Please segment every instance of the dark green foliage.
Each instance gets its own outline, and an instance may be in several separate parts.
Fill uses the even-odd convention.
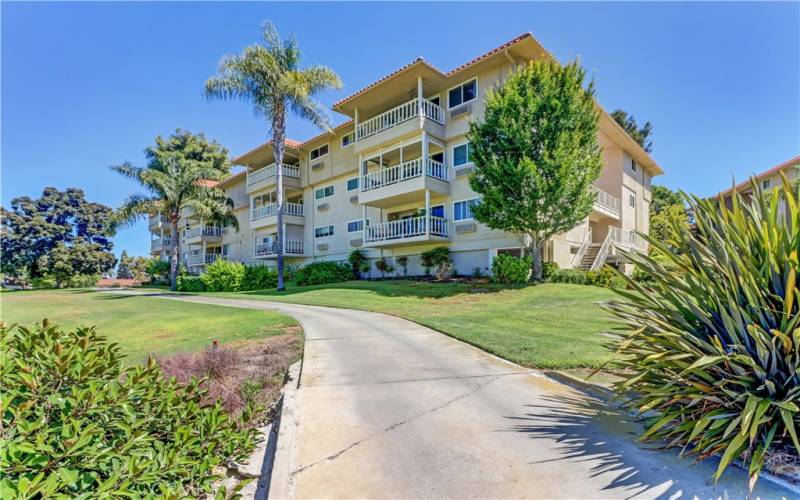
[[[602,163],[601,152],[597,137],[599,113],[595,103],[593,81],[584,89],[585,71],[575,62],[563,66],[555,61],[533,61],[512,73],[500,87],[487,93],[485,114],[482,121],[469,124],[470,158],[477,168],[470,176],[470,187],[481,196],[481,202],[472,209],[475,219],[491,228],[516,234],[525,241],[532,258],[533,280],[542,280],[541,257],[542,247],[551,236],[570,230],[590,214],[596,195],[589,189],[600,174]]]
[[[523,257],[515,257],[511,255],[504,254],[500,254],[494,257],[492,264],[492,280],[498,283],[515,285],[519,285],[527,283],[530,275],[531,261],[531,257],[527,256]]]
[[[177,279],[177,290],[183,292],[202,292],[207,290],[206,286],[201,276],[187,275],[179,275]]]
[[[202,281],[208,291],[217,292],[221,291],[228,292],[236,292],[242,290],[242,285],[246,272],[246,266],[239,262],[234,262],[223,258],[219,258],[212,263],[206,266],[205,270],[201,276]]]
[[[608,266],[604,266],[599,271],[585,271],[578,269],[553,269],[548,277],[547,281],[551,283],[565,283],[587,285],[591,285],[610,288],[626,288],[626,283],[612,267]]]
[[[669,207],[677,205],[684,207],[684,201],[679,192],[678,191],[674,191],[664,186],[656,185],[651,186],[651,194],[652,198],[650,206],[650,211],[651,215],[658,214]]]
[[[353,276],[357,280],[360,276],[362,263],[366,261],[366,258],[362,252],[358,249],[354,249],[348,256],[348,262],[351,264]]]
[[[45,322],[40,326],[27,328],[3,325],[0,329],[2,360],[0,367],[3,406],[0,454],[0,488],[4,498],[75,497],[95,498],[110,496],[176,498],[210,493],[215,469],[231,460],[243,460],[254,447],[254,433],[229,417],[219,404],[208,406],[202,403],[207,391],[196,379],[184,386],[164,379],[158,365],[152,359],[146,365],[122,369],[119,346],[109,343],[92,328],[63,331]]]
[[[587,272],[579,269],[555,269],[549,277],[548,282],[553,283],[562,283],[579,284],[583,285],[588,284]]]
[[[425,271],[426,276],[430,275],[430,269],[435,268],[442,269],[450,263],[449,250],[447,247],[435,247],[424,252],[420,256],[420,262]],[[441,272],[437,270],[437,274],[441,274]]]
[[[277,285],[277,274],[276,270],[265,266],[247,266],[241,284],[241,290],[245,291],[252,290],[261,290],[275,288]]]
[[[306,265],[295,272],[295,282],[298,286],[315,285],[348,281],[352,279],[352,270],[350,266],[344,263],[329,261],[320,261]]]
[[[544,262],[543,267],[542,276],[543,280],[547,281],[554,271],[559,270],[559,265],[555,262]]]
[[[651,137],[653,129],[651,122],[647,122],[641,127],[639,127],[636,120],[633,115],[629,115],[625,110],[617,109],[611,113],[611,117],[648,153],[652,152],[652,141]]]
[[[394,267],[389,264],[384,258],[380,258],[375,262],[375,266],[377,270],[381,272],[383,278],[385,278],[386,272],[394,272]]]
[[[770,451],[779,450],[796,457],[799,451],[798,430],[800,423],[800,308],[798,304],[798,250],[800,246],[800,212],[797,192],[784,180],[784,186],[764,195],[756,181],[752,181],[753,199],[747,203],[736,193],[730,211],[723,203],[695,198],[686,198],[696,218],[696,231],[679,224],[673,224],[670,239],[675,248],[648,237],[660,258],[635,253],[630,255],[640,274],[648,277],[647,289],[634,279],[626,280],[634,292],[620,292],[626,300],[609,304],[608,309],[626,325],[626,332],[614,334],[617,359],[625,376],[616,389],[630,397],[629,404],[641,412],[653,412],[642,439],[653,439],[684,448],[685,453],[697,455],[701,459],[716,455],[722,456],[715,477],[719,477],[732,460],[741,459],[749,466],[752,487]],[[785,205],[786,215],[779,212],[780,201]]]
[[[396,263],[403,269],[403,275],[406,276],[408,275],[408,257],[406,256],[400,256],[395,259]]]
[[[146,274],[152,283],[165,284],[169,284],[170,262],[156,258],[148,260],[146,267]]]
[[[31,286],[36,289],[41,289],[56,288],[57,284],[55,278],[48,276],[40,276],[42,277],[31,278]]]
[[[11,199],[11,210],[0,209],[3,236],[0,240],[2,251],[2,271],[16,277],[24,268],[32,279],[49,274],[61,282],[67,282],[71,274],[100,274],[113,268],[116,260],[111,252],[113,246],[109,238],[113,234],[109,228],[112,212],[110,208],[100,204],[87,201],[82,190],[71,187],[62,192],[52,186],[44,189],[41,197],[37,199],[22,197]]]
[[[132,268],[132,263],[133,259],[128,255],[126,250],[123,250],[118,263],[116,277],[122,279],[134,279],[134,272]]]

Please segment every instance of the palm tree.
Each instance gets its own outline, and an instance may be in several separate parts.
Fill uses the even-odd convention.
[[[285,291],[283,253],[284,230],[283,225],[284,201],[282,181],[283,171],[284,144],[286,135],[286,117],[289,110],[326,131],[331,129],[328,117],[320,103],[314,99],[315,94],[327,89],[341,88],[340,77],[328,67],[316,65],[303,69],[299,68],[300,52],[296,40],[292,37],[285,41],[281,40],[277,31],[269,21],[263,25],[263,45],[248,46],[240,55],[225,56],[220,62],[217,74],[205,82],[205,93],[208,98],[235,99],[252,103],[257,114],[262,115],[268,119],[276,166],[277,206],[277,251],[278,291]]]
[[[215,181],[227,176],[230,168],[227,156],[227,150],[215,142],[208,143],[203,134],[195,135],[187,131],[179,130],[167,140],[157,136],[155,145],[145,149],[146,167],[137,167],[127,162],[110,168],[115,171],[135,181],[147,190],[149,194],[132,194],[114,214],[113,225],[115,229],[132,225],[138,220],[154,215],[160,215],[167,219],[170,225],[170,281],[172,290],[176,290],[179,258],[178,225],[183,210],[187,209],[202,220],[222,224],[229,224],[238,229],[238,222],[232,211],[233,203],[221,189],[215,187]]]

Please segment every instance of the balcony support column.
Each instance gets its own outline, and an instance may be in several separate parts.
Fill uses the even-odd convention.
[[[367,222],[367,207],[366,205],[362,205],[362,249],[365,242],[366,242]]]
[[[358,108],[354,108],[354,142],[357,142],[359,139],[358,129],[359,125],[359,112]]]
[[[426,237],[430,237],[430,223],[431,219],[430,212],[430,191],[427,189],[425,189],[425,217],[424,221],[425,227],[425,233]]]
[[[427,176],[427,164],[429,153],[429,140],[427,132],[423,130],[422,135],[421,147],[422,161],[422,172],[423,182]]]
[[[418,75],[417,82],[418,111],[419,121],[420,128],[423,128],[424,124],[425,114],[424,115],[423,101],[424,97],[423,92],[423,86],[422,77]]]

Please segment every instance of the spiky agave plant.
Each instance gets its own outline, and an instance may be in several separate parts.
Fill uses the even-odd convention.
[[[615,389],[630,396],[627,403],[648,416],[642,440],[659,440],[667,446],[682,446],[685,452],[703,459],[717,454],[722,457],[713,479],[717,480],[732,461],[739,458],[749,465],[750,489],[755,485],[769,451],[784,450],[797,455],[800,420],[800,311],[798,304],[798,252],[800,248],[798,193],[784,177],[782,186],[764,194],[753,180],[751,198],[746,202],[739,193],[733,192],[730,209],[721,201],[701,199],[684,195],[696,219],[695,231],[675,223],[671,228],[670,247],[645,236],[660,257],[630,254],[630,258],[650,279],[647,290],[631,279],[626,279],[633,290],[619,291],[627,300],[608,303],[607,308],[625,324],[625,331],[611,335],[621,363],[628,373]]]

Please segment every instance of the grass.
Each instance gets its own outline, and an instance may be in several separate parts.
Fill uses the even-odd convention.
[[[142,362],[149,353],[161,356],[178,353],[196,351],[208,346],[214,338],[222,343],[275,336],[296,328],[297,323],[293,319],[277,313],[189,303],[137,296],[126,296],[82,290],[44,290],[40,291],[19,291],[4,293],[0,299],[0,319],[8,323],[32,324],[47,318],[65,328],[96,325],[99,333],[118,343],[132,362]]]
[[[526,367],[561,369],[599,366],[611,358],[611,352],[604,347],[606,339],[600,334],[616,325],[598,304],[615,296],[610,290],[592,286],[561,284],[546,284],[515,289],[504,289],[491,285],[474,285],[458,283],[439,284],[408,280],[357,281],[328,285],[290,288],[287,292],[262,291],[212,294],[215,295],[358,309],[385,313],[403,317],[447,334]]]

